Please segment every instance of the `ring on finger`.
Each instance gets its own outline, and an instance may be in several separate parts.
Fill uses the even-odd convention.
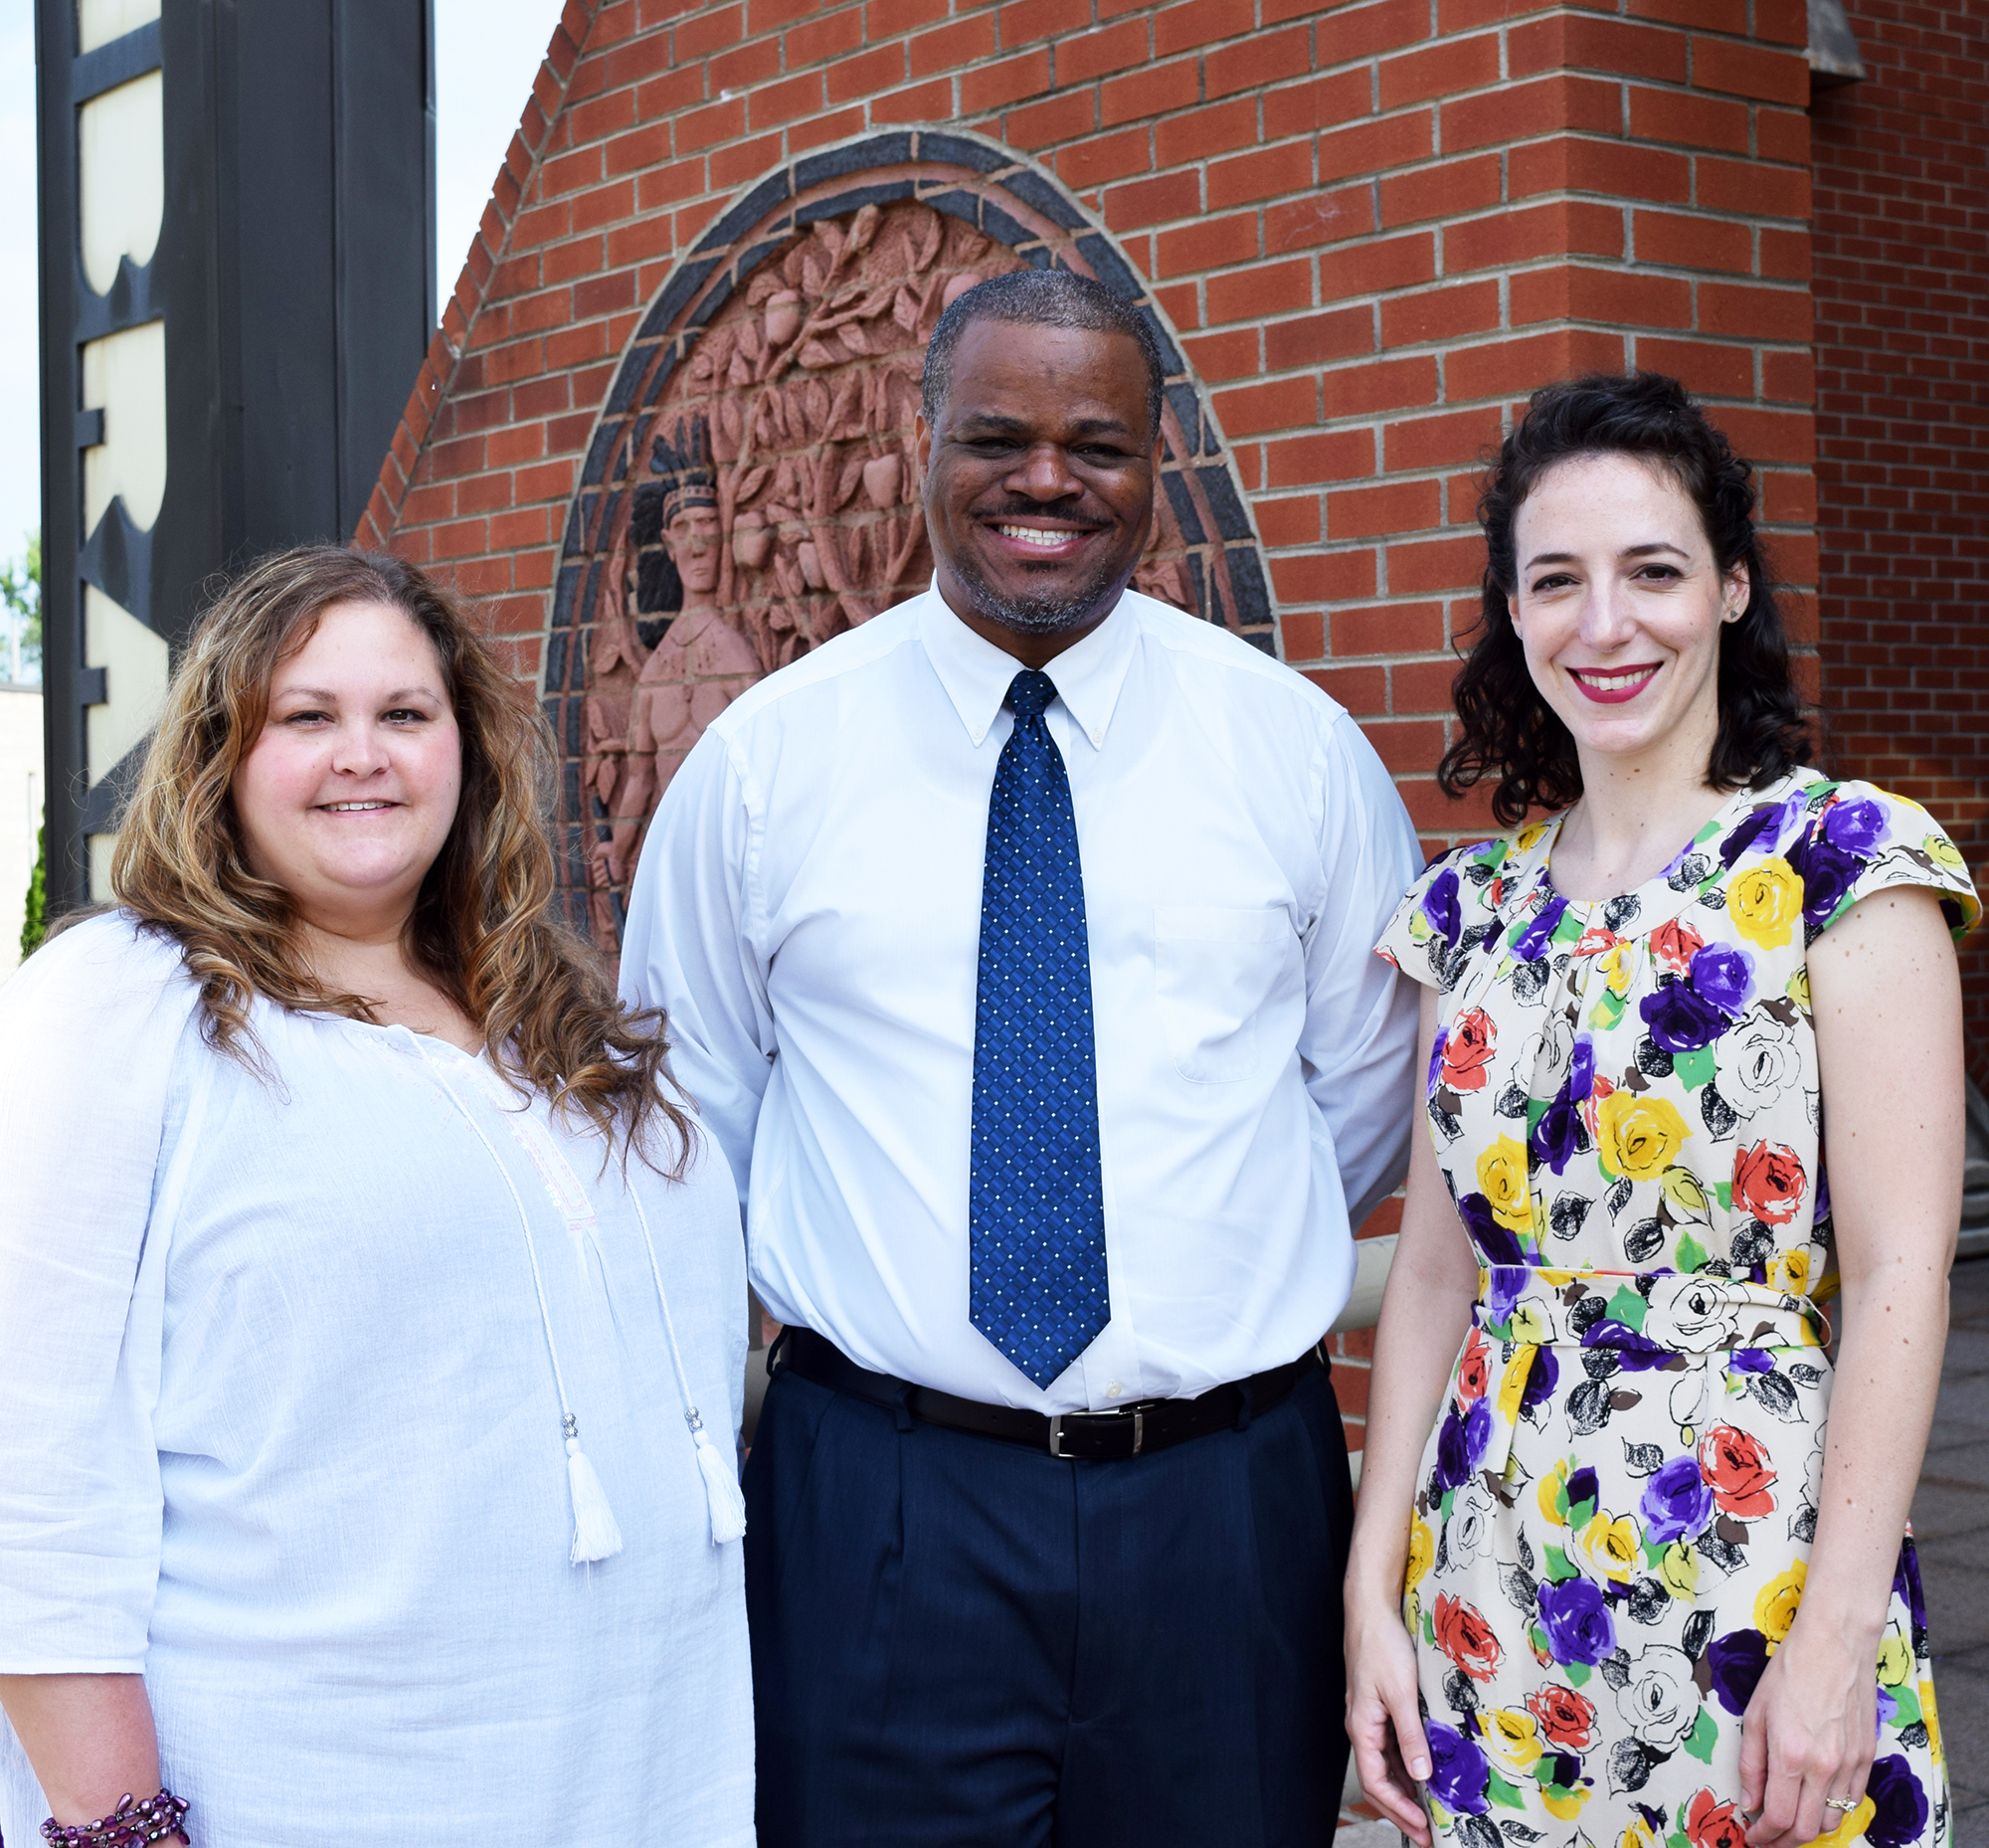
[[[1824,1797],[1823,1802],[1825,1807],[1848,1814],[1856,1810],[1859,1805],[1857,1799]]]

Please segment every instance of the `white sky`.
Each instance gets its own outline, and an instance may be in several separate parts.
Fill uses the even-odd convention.
[[[452,289],[561,9],[560,0],[435,0],[438,46],[438,300]],[[33,0],[0,0],[0,69],[17,75],[0,92],[0,560],[21,556],[26,532],[40,522],[39,343],[37,289],[34,85],[26,79],[33,68]]]

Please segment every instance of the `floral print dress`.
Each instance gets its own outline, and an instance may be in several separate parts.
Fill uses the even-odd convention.
[[[1437,1157],[1481,1264],[1481,1295],[1421,1464],[1404,1591],[1434,1763],[1425,1798],[1440,1841],[1477,1848],[1743,1848],[1738,1753],[1744,1707],[1797,1610],[1816,1522],[1831,1372],[1822,1311],[1831,1234],[1805,948],[1861,898],[1896,884],[1934,887],[1957,937],[1980,909],[1960,854],[1922,809],[1881,791],[1803,770],[1733,797],[1657,878],[1633,892],[1587,905],[1557,895],[1547,872],[1559,819],[1444,855],[1424,872],[1393,918],[1378,952],[1444,997],[1425,1089]],[[1944,1848],[1950,1825],[1918,1572],[1910,1537],[1903,1540],[1876,1670],[1881,1737],[1865,1799],[1825,1841]]]

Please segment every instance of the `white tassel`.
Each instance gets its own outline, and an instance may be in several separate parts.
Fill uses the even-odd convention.
[[[576,1527],[569,1562],[575,1565],[593,1563],[619,1554],[623,1549],[623,1539],[597,1472],[583,1451],[577,1435],[566,1438],[570,1489]]]
[[[701,1426],[693,1432],[698,1462],[704,1481],[713,1545],[722,1546],[742,1538],[746,1528],[745,1503],[735,1470],[723,1458],[705,1430]]]

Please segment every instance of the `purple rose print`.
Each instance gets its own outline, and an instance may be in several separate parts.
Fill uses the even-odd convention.
[[[1713,1691],[1728,1712],[1736,1717],[1742,1715],[1766,1666],[1768,1654],[1767,1639],[1760,1630],[1749,1628],[1732,1631],[1718,1638],[1710,1645],[1709,1658]]]
[[[1427,1074],[1426,1095],[1433,1096],[1439,1085],[1448,1038],[1448,1029],[1440,1025],[1433,1040]]]
[[[1664,978],[1655,992],[1643,998],[1638,1007],[1654,1044],[1674,1055],[1707,1046],[1730,1025],[1729,1017],[1719,1007],[1675,978]]]
[[[1558,1382],[1559,1366],[1552,1349],[1543,1347],[1535,1351],[1523,1393],[1520,1410],[1522,1416],[1528,1415],[1541,1404],[1550,1400]]]
[[[1575,1102],[1585,1101],[1592,1095],[1595,1070],[1595,1053],[1592,1035],[1585,1031],[1577,1033],[1574,1040],[1568,1082],[1568,1093]]]
[[[1567,1482],[1567,1496],[1570,1510],[1582,1503],[1596,1501],[1599,1497],[1599,1480],[1593,1468],[1584,1466],[1572,1471]]]
[[[1731,1017],[1737,1017],[1745,1009],[1754,989],[1753,959],[1748,951],[1737,945],[1714,943],[1706,945],[1695,953],[1690,964],[1689,982],[1693,992]]]
[[[1484,1320],[1494,1326],[1508,1322],[1531,1279],[1531,1272],[1523,1265],[1490,1266],[1486,1288]]]
[[[1672,1351],[1649,1340],[1640,1333],[1619,1322],[1603,1319],[1593,1324],[1583,1333],[1581,1346],[1613,1350],[1621,1356],[1621,1366],[1624,1372],[1649,1371],[1665,1367],[1672,1357]]]
[[[1469,1236],[1489,1267],[1519,1267],[1525,1264],[1525,1256],[1513,1232],[1498,1223],[1484,1194],[1472,1193],[1457,1201],[1457,1210]]]
[[[1447,1411],[1438,1432],[1436,1475],[1441,1489],[1461,1487],[1475,1473],[1487,1450],[1490,1436],[1491,1414],[1484,1398],[1473,1402],[1468,1414],[1460,1415],[1455,1402]]]
[[[1562,1174],[1568,1161],[1581,1150],[1584,1139],[1584,1130],[1576,1103],[1570,1095],[1569,1085],[1564,1084],[1529,1135],[1528,1144],[1531,1163],[1547,1169],[1555,1175]]]
[[[1484,1814],[1488,1806],[1489,1760],[1478,1743],[1457,1730],[1434,1721],[1425,1722],[1425,1735],[1430,1749],[1432,1767],[1428,1782],[1430,1793],[1447,1809],[1454,1813]]]
[[[1756,809],[1729,832],[1719,845],[1718,852],[1723,865],[1730,869],[1764,832],[1780,821],[1782,810],[1779,804]],[[1772,839],[1762,850],[1771,850]]]
[[[1928,1821],[1929,1805],[1927,1796],[1904,1755],[1893,1755],[1876,1760],[1870,1770],[1866,1792],[1876,1806],[1876,1813],[1866,1829],[1866,1839],[1877,1848],[1900,1848],[1919,1839]]]
[[[1458,876],[1454,868],[1446,868],[1431,884],[1425,895],[1422,905],[1423,914],[1431,926],[1453,948],[1457,945],[1462,931]]]
[[[1566,900],[1557,894],[1549,898],[1533,920],[1512,942],[1511,953],[1518,961],[1532,962],[1537,960],[1546,949],[1567,908]]]
[[[1877,802],[1866,799],[1835,803],[1822,818],[1821,832],[1829,844],[1851,854],[1869,856],[1886,838],[1888,829],[1883,809]]]
[[[1791,846],[1786,858],[1803,882],[1803,916],[1810,925],[1826,924],[1850,890],[1865,862],[1815,832]]]
[[[1577,1576],[1559,1583],[1539,1586],[1537,1605],[1550,1655],[1558,1662],[1597,1665],[1614,1652],[1616,1641],[1613,1619],[1599,1587],[1589,1579]]]
[[[1731,1353],[1728,1364],[1729,1370],[1749,1374],[1765,1374],[1773,1371],[1773,1357],[1763,1349],[1738,1349]]]
[[[1656,1547],[1699,1536],[1713,1517],[1714,1501],[1712,1490],[1703,1480],[1696,1453],[1688,1453],[1668,1462],[1646,1480],[1639,1507],[1646,1543]]]

